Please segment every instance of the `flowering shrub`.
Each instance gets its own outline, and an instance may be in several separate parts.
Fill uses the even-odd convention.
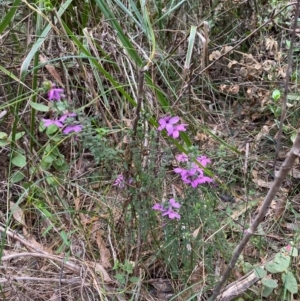
[[[204,175],[204,171],[201,167],[205,168],[207,164],[211,163],[211,160],[205,156],[196,157],[196,161],[200,164],[199,165],[191,160],[187,154],[182,153],[175,156],[177,160],[181,166],[174,169],[174,173],[180,174],[181,178],[184,183],[189,185],[193,188],[197,188],[199,185],[213,182],[213,179],[209,177]],[[187,124],[177,124],[181,119],[177,116],[167,116],[158,120],[159,125],[158,131],[167,130],[167,135],[173,137],[174,139],[178,138],[181,131],[186,131]],[[162,212],[162,216],[167,216],[171,219],[180,219],[180,214],[172,209],[174,208],[179,209],[181,205],[171,198],[167,207],[163,204],[155,204],[152,208],[153,210],[157,210]]]
[[[54,125],[58,127],[59,128],[65,128],[61,131],[65,134],[68,134],[72,132],[76,132],[77,133],[82,131],[83,127],[81,124],[78,124],[74,123],[75,117],[77,116],[76,113],[65,113],[58,119],[42,119],[43,123],[44,121],[44,126],[47,127]],[[50,82],[48,82],[43,85],[48,89],[48,99],[51,101],[60,101],[63,96],[64,89],[58,88],[56,88],[56,85]]]

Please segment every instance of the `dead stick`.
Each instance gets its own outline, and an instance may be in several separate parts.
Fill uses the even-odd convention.
[[[277,140],[275,156],[273,166],[274,175],[275,174],[276,164],[278,157],[280,148],[283,129],[283,124],[285,119],[287,107],[287,98],[289,90],[289,84],[290,76],[292,71],[293,57],[293,50],[297,27],[299,12],[300,0],[297,1],[295,16],[294,14],[294,20],[293,31],[292,33],[290,47],[288,55],[288,64],[286,72],[285,83],[284,93],[282,103],[280,122],[279,126],[279,130],[277,136]]]
[[[296,138],[293,145],[279,171],[262,205],[258,214],[248,230],[246,230],[243,238],[235,250],[231,260],[226,270],[218,284],[215,286],[213,294],[208,301],[215,301],[220,292],[222,287],[226,281],[229,276],[239,257],[250,238],[264,218],[265,217],[269,207],[285,178],[293,166],[297,157],[300,157],[300,131],[298,131]]]

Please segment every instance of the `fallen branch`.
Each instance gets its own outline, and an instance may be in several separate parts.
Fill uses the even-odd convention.
[[[213,294],[208,301],[212,301],[216,300],[220,293],[222,287],[225,283],[236,263],[244,248],[250,239],[252,235],[256,230],[258,226],[263,220],[267,213],[272,201],[290,170],[291,170],[297,158],[300,157],[300,131],[298,131],[296,138],[293,145],[279,171],[266,197],[265,198],[263,203],[258,214],[248,230],[246,230],[243,238],[235,250],[231,260],[226,270],[218,283],[215,288]]]

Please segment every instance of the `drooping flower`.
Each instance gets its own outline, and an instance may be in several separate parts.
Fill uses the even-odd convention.
[[[161,204],[157,203],[151,208],[154,210],[163,211],[161,212],[165,211],[165,209]]]
[[[44,122],[44,126],[47,127],[52,126],[50,125],[55,125],[60,128],[64,126],[61,122],[60,120],[44,119],[41,120]]]
[[[188,154],[187,156],[185,153],[181,153],[183,154],[176,155],[175,157],[178,162],[188,162],[189,160]]]
[[[48,99],[51,100],[55,101],[59,101],[63,95],[64,89],[60,88],[56,88],[56,85],[54,84],[53,83],[51,88],[48,92]]]
[[[209,164],[211,163],[211,161],[208,157],[204,156],[201,156],[196,158],[199,163],[204,167],[208,166],[206,165]]]
[[[64,134],[68,134],[72,132],[77,132],[77,133],[81,131],[82,131],[83,126],[79,124],[75,125],[70,125],[66,126],[64,130],[63,131]]]
[[[117,186],[122,189],[125,187],[125,183],[124,176],[121,174],[120,173],[117,177],[117,178],[114,182],[113,186]]]
[[[78,116],[77,115],[76,113],[67,113],[63,115],[59,118],[59,121],[64,122],[65,122],[67,118],[74,117]]]
[[[175,208],[179,208],[182,206],[177,202],[176,201],[174,198],[172,198],[169,200],[169,204],[173,207]]]

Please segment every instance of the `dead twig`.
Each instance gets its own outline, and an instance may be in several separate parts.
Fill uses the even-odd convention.
[[[300,155],[300,131],[298,131],[296,138],[293,145],[279,171],[262,205],[258,214],[248,230],[246,230],[243,238],[235,250],[231,260],[227,268],[218,284],[215,287],[213,294],[208,301],[213,301],[217,298],[220,293],[222,287],[225,283],[237,261],[244,248],[250,239],[252,235],[256,230],[258,226],[262,221],[266,215],[271,203],[279,189],[285,178],[294,165],[295,161]]]
[[[282,135],[283,127],[283,123],[285,119],[286,114],[287,102],[287,98],[289,87],[289,82],[291,74],[292,69],[293,57],[293,47],[296,34],[299,12],[300,1],[298,0],[297,2],[295,15],[294,18],[293,32],[292,33],[289,51],[288,56],[288,64],[286,72],[285,83],[284,93],[282,103],[281,115],[280,120],[279,128],[277,136],[277,140],[275,156],[273,166],[274,175],[275,173],[276,163],[277,161],[280,148]]]

